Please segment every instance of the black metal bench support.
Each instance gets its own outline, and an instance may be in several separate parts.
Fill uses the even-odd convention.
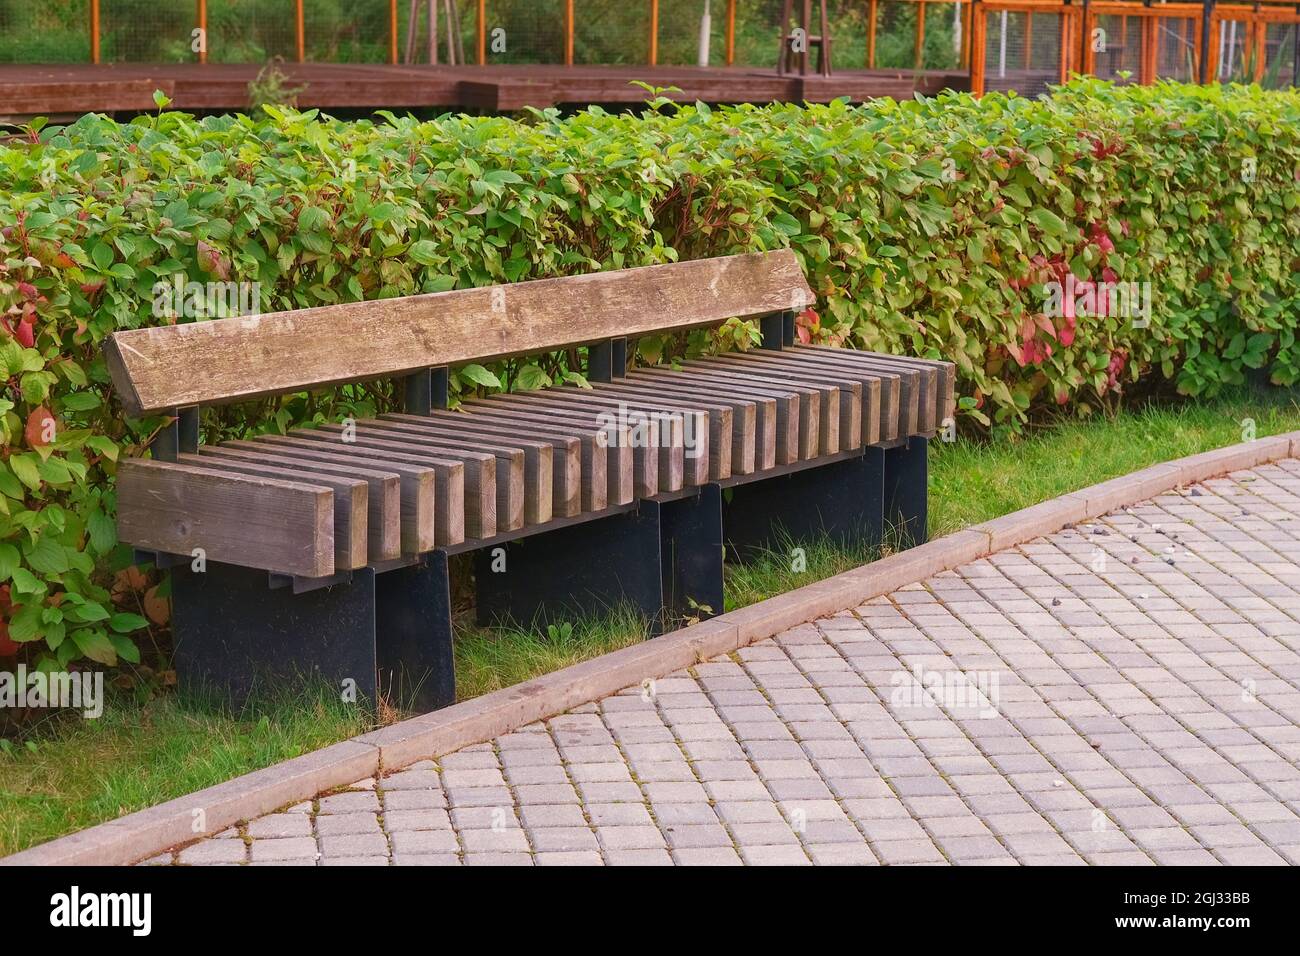
[[[722,562],[720,497],[716,487],[702,489],[700,494],[671,501],[642,500],[636,509],[475,551],[478,624],[485,626],[509,620],[522,625],[551,623],[624,604],[645,616],[654,635],[684,619],[709,617],[722,612]]]
[[[376,575],[376,652],[379,689],[384,697],[403,710],[422,712],[449,705],[455,701],[452,618],[447,553],[437,550],[421,556],[417,563]]]
[[[881,544],[884,526],[884,450],[874,446],[865,448],[862,455],[724,489],[723,524],[728,558],[744,562],[789,545],[825,537],[841,545],[875,547]]]
[[[706,619],[724,612],[723,561],[724,557],[721,488],[715,484],[706,484],[694,495],[661,504],[661,544],[664,605],[670,617],[668,627],[689,619]]]
[[[290,685],[316,680],[336,689],[343,698],[373,704],[382,692],[400,707],[427,711],[454,702],[450,607],[446,556],[436,551],[413,566],[377,575],[373,568],[356,569],[331,586],[301,591],[289,586],[269,587],[267,573],[209,561],[202,573],[182,564],[172,569],[173,620],[176,639],[174,662],[180,686],[205,690],[238,704],[254,692],[273,694]]]
[[[653,621],[662,606],[660,527],[660,504],[644,500],[633,510],[474,551],[477,621],[483,626],[511,621],[524,626],[559,622],[577,616],[590,615],[620,604],[627,604]]]
[[[886,528],[897,537],[897,546],[908,547],[923,543],[927,540],[928,504],[928,439],[922,436],[912,436],[904,443],[885,451],[884,511]]]

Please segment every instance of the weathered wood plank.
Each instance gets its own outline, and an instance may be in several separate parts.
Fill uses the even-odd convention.
[[[818,388],[822,394],[822,409],[820,453],[824,455],[860,447],[862,404],[862,387],[859,381],[824,370],[814,370],[790,357],[782,358],[783,352],[764,350],[753,350],[743,353],[723,353],[713,358],[740,368],[756,370],[778,382],[790,382]]]
[[[343,426],[326,423],[317,427],[290,430],[291,437],[318,442],[332,448],[354,447],[375,458],[412,461],[442,459],[460,460],[466,465],[466,509],[467,537],[491,537],[501,532],[521,528],[523,519],[522,490],[522,453],[517,460],[503,460],[490,453],[471,449],[429,445],[407,440],[393,441],[361,433],[359,426],[354,441],[343,441]],[[471,524],[480,534],[470,533]]]
[[[783,369],[783,374],[799,376],[799,380],[824,381],[839,387],[841,406],[840,450],[848,450],[878,441],[880,379],[865,369],[834,363],[812,352],[787,348],[782,350],[752,350],[740,354],[748,361],[775,369]]]
[[[574,407],[563,401],[548,397],[543,392],[535,392],[493,396],[489,400],[498,399],[507,403],[529,407],[544,413],[574,422],[595,423],[604,427],[606,444],[612,449],[617,447],[621,452],[625,443],[631,455],[633,466],[633,496],[641,498],[653,497],[658,492],[659,450],[640,447],[633,440],[632,429],[620,426],[611,427],[601,416],[602,409],[594,407],[584,409]]]
[[[777,399],[777,464],[784,464],[816,457],[820,435],[820,394],[814,389],[791,384],[779,385],[771,381],[702,360],[679,362],[684,369],[703,379],[738,386],[741,394],[755,394]]]
[[[733,416],[731,460],[731,473],[744,475],[773,467],[776,459],[776,428],[777,404],[774,398],[761,395],[747,395],[732,385],[718,385],[697,375],[668,367],[655,367],[644,369],[633,369],[619,382],[628,387],[677,395],[686,400],[724,404],[732,409]],[[718,442],[714,442],[710,448],[718,448]]]
[[[344,465],[310,461],[280,453],[275,447],[248,441],[231,441],[217,446],[200,446],[198,454],[208,462],[208,467],[234,468],[239,462],[248,465],[265,465],[297,472],[298,479],[324,484],[334,481],[353,479],[361,480],[367,484],[367,547],[369,560],[376,561],[390,560],[399,557],[405,544],[409,545],[408,553],[415,553],[416,540],[404,541],[402,536],[400,476],[390,472],[360,468],[351,463]],[[336,520],[336,544],[340,529]]]
[[[581,513],[581,473],[582,449],[580,440],[572,436],[549,435],[530,433],[551,446],[552,478],[552,512],[555,517],[570,517]],[[474,414],[463,406],[453,411],[435,410],[428,416],[411,416],[393,413],[379,416],[384,420],[403,421],[431,421],[477,437],[493,439],[518,439],[520,432],[518,428]]]
[[[580,482],[581,512],[602,511],[607,505],[611,487],[608,477],[610,453],[601,443],[601,430],[593,425],[574,425],[555,421],[551,418],[527,413],[517,414],[514,408],[496,403],[470,400],[462,402],[458,410],[471,414],[478,420],[490,422],[495,426],[518,431],[525,428],[529,433],[555,440],[578,439],[581,451],[580,468]],[[631,461],[630,456],[628,460],[629,488]]]
[[[193,465],[124,458],[118,465],[116,485],[119,539],[138,548],[188,556],[201,547],[207,560],[307,577],[325,577],[334,573],[333,491],[321,484],[237,475]]]
[[[467,519],[466,508],[478,500],[473,494],[467,495],[468,476],[474,469],[461,461],[418,456],[409,458],[399,455],[374,456],[354,446],[330,445],[323,442],[265,433],[252,442],[227,442],[224,447],[250,447],[257,450],[271,445],[277,453],[301,460],[340,464],[354,470],[359,468],[397,474],[401,480],[401,507],[404,527],[411,523],[418,529],[420,553],[430,549],[426,545],[431,535],[437,547],[465,541]],[[494,465],[487,466],[493,482],[495,472]],[[490,487],[491,499],[495,500],[495,484]]]
[[[512,284],[115,332],[105,343],[105,356],[116,388],[129,416],[136,416],[182,406],[230,402],[409,372],[423,367],[484,360],[610,338],[686,329],[811,305],[815,301],[793,251],[780,250]]]
[[[707,429],[707,454],[703,454],[704,449],[697,446],[693,452],[687,454],[687,483],[693,486],[728,477],[732,474],[733,427],[737,416],[733,405],[712,399],[708,400],[631,382],[625,377],[619,377],[608,383],[602,382],[589,383],[592,389],[599,394],[618,396],[630,403],[640,403],[641,407],[660,407],[685,413],[701,411],[705,414]],[[750,417],[752,421],[753,411],[751,406]]]
[[[359,422],[359,426],[404,437],[412,436],[422,441],[429,439],[449,447],[465,447],[494,454],[498,458],[513,462],[522,454],[524,525],[535,525],[550,521],[553,514],[553,487],[552,447],[549,443],[518,436],[507,439],[496,436],[480,436],[466,429],[453,427],[434,419],[415,416],[384,415],[378,419]]]
[[[364,567],[369,559],[370,538],[368,512],[369,506],[368,483],[358,478],[347,478],[318,473],[306,475],[300,470],[269,464],[211,455],[182,453],[176,458],[179,463],[237,474],[293,481],[309,480],[314,484],[330,487],[334,494],[335,570],[351,570]],[[211,451],[205,446],[200,451]]]
[[[817,351],[827,353],[839,353],[844,360],[851,360],[861,367],[898,375],[900,390],[896,438],[919,433],[921,421],[921,395],[924,385],[924,375],[920,369],[908,366],[895,360],[892,356],[878,357],[874,354],[848,349],[837,349],[827,346],[809,346]]]
[[[538,395],[568,403],[576,410],[589,413],[593,408],[603,411],[616,421],[624,413],[634,442],[646,439],[658,453],[658,486],[660,492],[680,490],[687,481],[687,465],[686,430],[690,429],[694,447],[690,449],[691,485],[696,486],[707,481],[709,442],[708,413],[700,408],[640,397],[635,398],[605,390],[602,382],[600,388],[580,389],[573,385],[520,394]],[[644,415],[644,420],[636,422],[633,415]],[[637,431],[645,433],[638,437]]]
[[[875,377],[880,380],[880,416],[877,428],[878,435],[875,441],[892,441],[898,438],[901,418],[902,376],[895,372],[885,371],[873,364],[865,364],[860,360],[855,360],[852,356],[865,354],[851,349],[822,346],[795,346],[790,350],[793,354],[814,356],[842,367]]]
[[[937,406],[933,422],[933,429],[941,428],[944,422],[955,415],[956,398],[955,394],[956,376],[956,366],[953,362],[904,356],[892,356],[881,353],[867,352],[866,354],[881,358],[891,358],[913,366],[931,370],[936,373],[937,381],[935,386]]]
[[[597,446],[604,448],[606,455],[607,501],[608,506],[630,503],[636,497],[637,471],[635,456],[626,429],[618,433],[618,441],[610,442],[605,430],[593,415],[582,415],[570,413],[546,403],[535,403],[522,394],[491,395],[470,404],[475,408],[486,407],[508,412],[514,417],[534,422],[575,429],[592,429]]]

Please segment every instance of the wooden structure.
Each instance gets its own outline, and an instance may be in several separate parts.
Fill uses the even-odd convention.
[[[834,77],[777,75],[773,69],[737,68],[518,65],[514,66],[459,66],[331,64],[284,65],[285,85],[303,90],[295,97],[299,107],[336,111],[352,109],[461,109],[503,112],[531,107],[642,104],[649,94],[633,80],[682,90],[669,96],[684,102],[732,103],[825,102],[844,96],[856,102],[879,97],[909,98],[916,92],[931,94],[966,83],[963,74],[932,71],[918,75],[909,70],[838,70]],[[86,112],[150,112],[156,110],[152,94],[158,89],[168,96],[174,108],[196,112],[248,110],[250,84],[262,69],[254,64],[134,64],[51,66],[0,65],[0,117],[76,116]]]
[[[802,0],[796,27],[791,31],[790,24],[794,0],[783,0],[780,24],[781,38],[776,71],[782,76],[792,71],[792,63],[797,62],[799,75],[808,75],[809,57],[812,48],[816,47],[818,52],[817,73],[829,78],[832,71],[832,38],[827,9],[826,0],[820,0],[820,30],[815,34],[812,29],[812,0]]]
[[[254,679],[301,669],[428,708],[450,702],[453,692],[447,558],[473,551],[480,618],[520,620],[626,602],[656,625],[721,611],[723,542],[737,558],[774,546],[781,534],[878,544],[887,526],[914,540],[925,537],[925,442],[954,411],[954,367],[945,363],[794,344],[794,315],[814,302],[795,257],[789,250],[113,333],[104,348],[114,384],[129,415],[170,415],[148,458],[120,462],[117,481],[119,537],[173,572],[178,671],[183,679],[246,694]],[[376,378],[401,378],[405,411],[214,445],[200,443],[198,408]],[[590,390],[571,386],[468,400],[448,411],[448,366],[577,345],[585,347]],[[713,326],[735,316],[762,322],[763,350],[688,361],[675,368],[628,369],[628,348],[638,336]]]

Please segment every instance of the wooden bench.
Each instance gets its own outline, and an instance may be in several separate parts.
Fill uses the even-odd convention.
[[[128,415],[170,415],[146,459],[123,460],[117,476],[119,536],[145,559],[172,568],[177,671],[180,678],[243,697],[257,681],[312,675],[419,708],[442,706],[455,698],[447,556],[474,552],[479,620],[535,619],[627,601],[660,628],[680,618],[721,612],[723,555],[742,560],[779,542],[826,534],[843,541],[879,542],[891,526],[913,541],[925,537],[926,442],[953,412],[954,368],[948,363],[794,344],[794,315],[814,301],[794,254],[786,250],[197,323],[119,331],[106,342],[107,365]],[[376,379],[401,378],[402,411],[212,445],[199,443],[199,408]],[[447,410],[450,366],[585,346],[590,389],[571,386],[469,399]],[[635,339],[717,325],[733,317],[760,319],[763,348],[653,368],[628,369],[628,347]]]

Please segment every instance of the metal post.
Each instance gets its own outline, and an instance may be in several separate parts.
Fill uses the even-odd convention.
[[[486,18],[486,0],[479,0],[477,8],[477,59],[479,65],[485,65],[487,60],[487,48],[486,39],[487,35]]]
[[[575,23],[574,0],[566,0],[565,9],[565,65],[571,67],[574,63],[575,31]]]
[[[295,23],[297,61],[301,63],[305,62],[305,24],[303,0],[296,0]]]
[[[396,65],[399,61],[398,45],[399,41],[398,10],[397,0],[389,0],[389,64]]]
[[[97,65],[100,61],[100,0],[90,0],[90,48],[91,62]]]
[[[649,48],[648,65],[657,66],[658,43],[659,0],[649,0],[650,7],[649,40]]]
[[[208,39],[207,34],[207,4],[206,0],[197,0],[197,24],[200,31],[200,47],[198,54],[200,63],[207,63],[207,58]]]
[[[728,67],[734,65],[735,57],[735,30],[736,0],[728,0],[726,28],[726,63]]]

